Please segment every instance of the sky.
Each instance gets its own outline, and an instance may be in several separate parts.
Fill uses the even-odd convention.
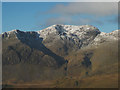
[[[96,27],[101,31],[103,32],[107,32],[107,33],[118,29],[118,8],[117,3],[109,2],[3,2],[2,5],[2,32],[10,31],[14,29],[18,29],[24,31],[37,31],[45,28],[54,24],[58,24],[75,25],[92,25]]]

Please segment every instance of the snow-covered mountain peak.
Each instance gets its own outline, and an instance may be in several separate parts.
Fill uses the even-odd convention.
[[[53,34],[61,36],[68,36],[66,37],[78,36],[80,39],[81,36],[85,37],[83,36],[90,33],[100,33],[100,30],[99,32],[98,28],[95,27],[90,25],[82,25],[80,26],[70,25],[56,24],[57,25],[53,25],[49,27],[39,31],[37,31],[40,35],[42,37],[45,39],[48,35]]]
[[[79,26],[75,25],[66,25],[60,24],[57,24],[53,25],[45,29],[54,29],[64,31],[74,31],[78,30],[83,31],[96,30],[97,28],[91,25],[83,25]]]
[[[72,43],[73,44],[78,45],[79,48],[87,45],[99,34],[101,33],[98,28],[95,27],[91,25],[84,25],[78,26],[74,25],[70,25],[56,24],[57,25],[53,25],[49,27],[39,31],[37,31],[39,35],[40,38],[43,38],[43,41],[47,43],[47,45],[51,45],[52,47],[52,43],[57,41],[61,41],[65,43],[66,42]],[[50,42],[51,41],[53,42]]]
[[[120,30],[116,30],[110,33],[108,33],[100,32],[99,29],[91,25],[84,25],[78,26],[74,25],[70,25],[56,24],[57,25],[53,25],[49,27],[39,31],[31,31],[27,32],[21,31],[17,29],[7,32],[3,33],[2,36],[3,37],[8,38],[6,39],[13,37],[13,38],[16,37],[17,39],[21,39],[27,42],[26,40],[40,40],[42,37],[43,43],[44,41],[46,45],[52,46],[52,44],[55,44],[53,43],[59,41],[65,44],[66,43],[74,44],[78,46],[78,47],[82,47],[86,46],[90,44],[91,45],[96,45],[106,42],[106,41],[109,42],[112,40],[118,40],[120,37],[119,33],[118,33]]]
[[[120,30],[116,30],[109,33],[106,33],[102,32],[98,35],[96,36],[94,40],[93,40],[91,44],[94,45],[100,45],[102,43],[114,41],[116,41],[120,39],[120,33],[119,35],[120,31]]]
[[[14,36],[21,30],[16,29],[6,32],[2,33],[2,37],[4,38],[5,37],[9,38],[10,36]],[[17,37],[16,36],[16,38],[17,38]]]
[[[7,32],[6,33],[8,34],[17,33],[21,30],[15,29]]]

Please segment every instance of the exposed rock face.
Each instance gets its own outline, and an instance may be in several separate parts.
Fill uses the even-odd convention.
[[[116,41],[120,39],[120,34],[119,36],[120,30],[116,30],[110,33],[106,33],[102,32],[98,35],[96,37],[92,42],[91,44],[96,45],[100,45],[102,43],[114,41]]]
[[[77,49],[83,48],[87,46],[96,45],[98,45],[102,43],[107,42],[118,40],[119,35],[118,34],[119,30],[114,31],[110,33],[108,33],[100,32],[99,29],[93,26],[89,25],[76,26],[72,25],[53,25],[45,29],[38,31],[34,32],[30,31],[31,32],[25,32],[18,30],[14,30],[7,32],[6,32],[2,34],[3,39],[8,39],[12,38],[12,37],[17,39],[23,42],[24,43],[28,44],[29,46],[34,47],[36,46],[37,49],[42,47],[42,45],[38,45],[41,43],[46,47],[55,53],[61,56],[65,56],[69,54],[69,52],[79,50]]]
[[[38,31],[38,34],[39,32],[41,38],[43,38],[43,41],[44,45],[57,54],[61,55],[59,56],[64,56],[68,54],[70,54],[68,53],[74,50],[75,51],[83,47],[88,45],[99,33],[100,35],[100,31],[96,28],[92,26],[88,25],[77,26],[69,25],[54,25],[52,26],[51,26],[45,29]]]
[[[75,45],[79,48],[83,47],[87,45],[99,34],[100,34],[100,31],[95,27],[88,25],[77,26],[69,25],[54,25],[52,26],[47,28],[40,31],[38,31],[38,32],[43,39],[43,40],[47,46],[47,42],[48,43],[50,47],[50,45],[55,43],[52,43],[58,40],[64,43],[67,42],[70,44],[74,44]]]

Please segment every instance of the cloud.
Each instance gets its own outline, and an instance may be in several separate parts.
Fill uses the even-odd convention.
[[[95,24],[102,25],[106,22],[107,22],[111,23],[109,22],[116,23],[114,22],[118,19],[114,19],[114,20],[110,18],[108,18],[106,17],[117,16],[118,14],[118,3],[112,2],[98,2],[100,3],[96,2],[72,2],[68,3],[64,3],[56,4],[57,5],[47,11],[38,13],[37,15],[39,16],[44,15],[49,15],[51,16],[47,19],[45,21],[44,25],[40,24],[38,24],[44,27],[45,27],[55,24],[71,24],[76,25],[91,24]],[[107,20],[108,19],[110,20]]]
[[[70,15],[83,14],[87,14],[99,16],[104,16],[117,14],[118,10],[118,3],[115,3],[111,2],[113,3],[109,2],[105,3],[106,2],[93,2],[95,3],[87,2],[79,2],[81,3],[76,2],[74,3],[70,3],[67,5],[60,4],[55,6],[55,7],[51,9],[48,13],[55,13],[65,15]]]
[[[72,22],[72,21],[71,17],[59,17],[55,18],[51,18],[47,19],[46,24],[47,25],[60,24],[64,24]]]
[[[55,24],[67,24],[80,25],[87,24],[91,24],[91,22],[94,23],[100,24],[100,25],[104,23],[100,21],[95,18],[94,19],[90,18],[82,18],[78,17],[80,18],[66,17],[68,16],[65,17],[61,16],[63,17],[50,18],[46,20],[46,26],[52,25]]]

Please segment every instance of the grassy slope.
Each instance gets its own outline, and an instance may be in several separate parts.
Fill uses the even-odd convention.
[[[74,54],[74,53],[69,56],[71,57],[67,57],[65,58],[69,58],[70,62],[69,65],[68,74],[70,71],[70,76],[69,74],[67,75],[69,76],[64,79],[58,80],[59,84],[56,84],[58,88],[59,87],[73,87],[90,88],[96,88],[100,87],[105,88],[109,87],[111,88],[118,87],[118,42],[110,42],[112,43],[107,43],[102,45],[95,49],[94,47],[90,49],[85,49],[78,52]],[[90,60],[92,63],[91,69],[83,68],[80,63],[83,59],[84,55],[85,52],[93,52],[93,55]],[[86,76],[86,72],[88,72],[88,73]]]
[[[72,52],[67,56],[65,57],[69,62],[67,66],[68,70],[67,71],[67,75],[65,75],[64,67],[65,65],[59,69],[56,70],[52,68],[48,68],[46,67],[42,68],[41,65],[31,64],[23,64],[7,65],[3,66],[3,80],[5,80],[5,84],[7,83],[13,86],[14,87],[81,87],[85,88],[90,87],[88,88],[95,87],[117,87],[118,83],[118,53],[117,42],[110,42],[112,43],[107,43],[100,46],[98,48],[92,47],[88,49],[84,49],[80,50],[77,52]],[[15,39],[14,42],[9,42],[9,45],[7,40],[3,41],[4,44],[3,49],[4,50],[9,46],[19,44],[19,48],[16,49],[19,51],[23,48],[27,48],[29,52],[31,50],[30,47],[23,44],[19,41]],[[92,62],[92,66],[88,68],[84,67],[81,63],[83,60],[84,62],[85,53],[90,53],[92,52],[93,54],[90,60]],[[33,55],[34,58],[37,53],[38,55],[38,56],[42,54],[42,52],[35,50],[35,51]],[[26,55],[25,52],[23,50],[23,55],[27,56]],[[21,81],[24,84],[20,85]],[[41,81],[45,81],[43,82],[41,84]],[[86,72],[88,72],[87,76],[86,73]],[[37,84],[38,85],[33,85],[33,84]]]

